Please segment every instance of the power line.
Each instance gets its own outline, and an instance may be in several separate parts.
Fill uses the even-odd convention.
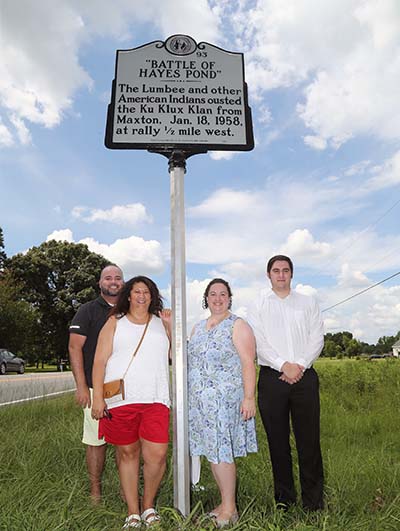
[[[382,214],[374,221],[362,230],[357,233],[352,239],[350,243],[338,254],[334,257],[330,259],[330,261],[323,265],[317,272],[324,274],[328,272],[326,266],[330,265],[340,259],[347,255],[349,250],[354,248],[355,243],[359,241],[362,236],[372,229],[376,227],[381,220],[398,205],[400,204],[400,199],[398,199]],[[363,270],[368,272],[368,269]]]
[[[400,271],[390,276],[367,288],[331,306],[322,310],[322,312],[325,312],[332,309],[337,306],[346,302],[362,294],[379,285],[399,275],[400,275]]]

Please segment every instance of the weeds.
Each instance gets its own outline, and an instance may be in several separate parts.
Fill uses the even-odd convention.
[[[400,527],[400,420],[398,405],[400,386],[400,364],[388,359],[375,365],[364,361],[342,362],[321,360],[317,365],[321,383],[321,405],[322,417],[321,432],[326,481],[326,509],[318,513],[305,513],[299,504],[285,513],[274,508],[272,482],[266,439],[260,420],[258,424],[259,453],[238,460],[238,503],[241,518],[231,529],[237,531],[399,531]],[[0,409],[0,531],[120,531],[127,510],[119,495],[119,486],[112,446],[108,448],[103,485],[104,502],[95,508],[90,504],[87,494],[88,489],[81,435],[81,414],[71,395]],[[206,515],[218,500],[218,492],[207,463],[203,463],[200,488],[192,493],[192,512],[184,518],[173,507],[172,463],[170,458],[157,502],[164,522],[154,531],[210,531],[215,528]]]

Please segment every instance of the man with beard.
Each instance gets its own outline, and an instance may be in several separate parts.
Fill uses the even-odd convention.
[[[102,270],[99,282],[100,296],[94,300],[83,304],[76,313],[69,328],[70,335],[69,348],[70,362],[76,385],[76,399],[79,405],[84,408],[84,421],[82,442],[86,445],[86,461],[90,485],[90,494],[93,502],[97,503],[101,497],[101,479],[104,467],[106,450],[106,444],[104,439],[98,439],[98,421],[91,418],[92,388],[92,367],[99,333],[108,318],[111,309],[116,302],[120,291],[124,283],[122,270],[117,265],[108,265]]]

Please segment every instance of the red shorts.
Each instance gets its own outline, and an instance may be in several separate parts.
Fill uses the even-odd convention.
[[[169,408],[163,404],[159,403],[130,404],[110,409],[111,419],[104,417],[99,421],[99,436],[104,437],[106,442],[115,445],[126,445],[134,443],[140,438],[151,442],[160,443],[168,443],[169,437]]]

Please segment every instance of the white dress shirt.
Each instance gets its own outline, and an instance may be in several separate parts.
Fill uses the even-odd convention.
[[[297,363],[306,368],[310,368],[314,361],[321,353],[324,342],[324,332],[321,314],[317,301],[311,296],[304,295],[292,290],[287,297],[281,298],[271,289],[266,289],[261,292],[259,299],[249,311],[248,320],[253,329],[256,338],[258,363],[281,372],[284,362]]]

